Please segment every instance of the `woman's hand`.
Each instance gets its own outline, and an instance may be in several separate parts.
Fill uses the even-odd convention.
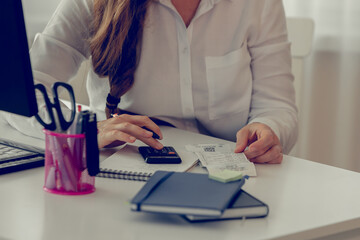
[[[260,123],[251,123],[243,128],[237,132],[237,141],[235,151],[236,153],[243,152],[250,161],[256,163],[281,163],[283,158],[282,147],[278,138],[271,128],[264,124]],[[245,150],[248,145],[250,147],[246,150]]]
[[[158,149],[162,149],[163,145],[158,141],[152,137],[153,133],[142,128],[142,127],[146,127],[156,133],[162,139],[163,137],[159,127],[147,116],[135,115],[122,114],[115,117],[97,123],[98,131],[98,144],[99,148],[108,147],[113,147],[121,145],[127,143],[133,143],[138,139],[148,145],[154,148]]]

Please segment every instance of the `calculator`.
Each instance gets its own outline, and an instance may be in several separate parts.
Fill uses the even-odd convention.
[[[169,146],[164,146],[163,149],[159,150],[146,146],[142,146],[138,148],[138,149],[140,153],[144,159],[146,163],[151,164],[177,164],[181,163],[181,159],[178,154],[173,147]]]

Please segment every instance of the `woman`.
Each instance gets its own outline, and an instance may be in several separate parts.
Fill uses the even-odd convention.
[[[90,100],[90,107],[98,114],[99,147],[110,146],[134,141],[138,139],[155,148],[162,149],[161,143],[152,137],[152,133],[140,127],[146,126],[162,138],[162,134],[156,122],[160,120],[180,128],[207,134],[237,142],[235,152],[245,151],[246,156],[253,162],[264,163],[281,163],[283,152],[288,153],[296,140],[297,130],[297,121],[291,70],[290,45],[287,40],[285,17],[281,0],[97,0],[63,0],[42,34],[37,35],[31,51],[32,63],[35,79],[49,87],[56,81],[68,81],[76,72],[82,61],[91,58],[92,68],[88,75],[87,88]],[[24,130],[20,123],[16,128]],[[124,114],[128,112],[140,115]]]

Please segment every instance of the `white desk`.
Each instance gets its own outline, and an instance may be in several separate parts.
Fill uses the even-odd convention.
[[[287,156],[281,165],[256,165],[258,177],[249,179],[244,186],[245,190],[267,203],[270,208],[269,217],[260,219],[236,220],[191,224],[177,216],[168,216],[131,212],[127,201],[132,198],[144,183],[131,181],[97,178],[95,193],[79,196],[62,196],[43,192],[44,168],[39,168],[0,176],[0,240],[25,240],[116,239],[140,239],[204,239],[209,240],[250,239],[312,239],[316,238],[327,239],[360,239],[360,173],[353,172]],[[180,149],[186,144],[221,142],[221,140],[170,128],[163,128],[164,138],[162,142]],[[11,139],[38,146],[45,145],[42,141],[26,137],[6,126],[0,126],[1,137]],[[102,159],[112,151],[102,151]]]

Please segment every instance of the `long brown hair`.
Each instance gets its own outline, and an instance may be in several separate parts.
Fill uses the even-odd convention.
[[[94,0],[94,18],[92,28],[92,37],[90,40],[90,48],[92,56],[92,62],[94,70],[100,77],[109,77],[110,91],[107,100],[106,114],[108,118],[113,113],[117,112],[117,106],[121,96],[127,92],[133,84],[134,80],[134,74],[137,64],[137,57],[139,53],[138,44],[142,36],[146,11],[148,4],[151,0]]]

